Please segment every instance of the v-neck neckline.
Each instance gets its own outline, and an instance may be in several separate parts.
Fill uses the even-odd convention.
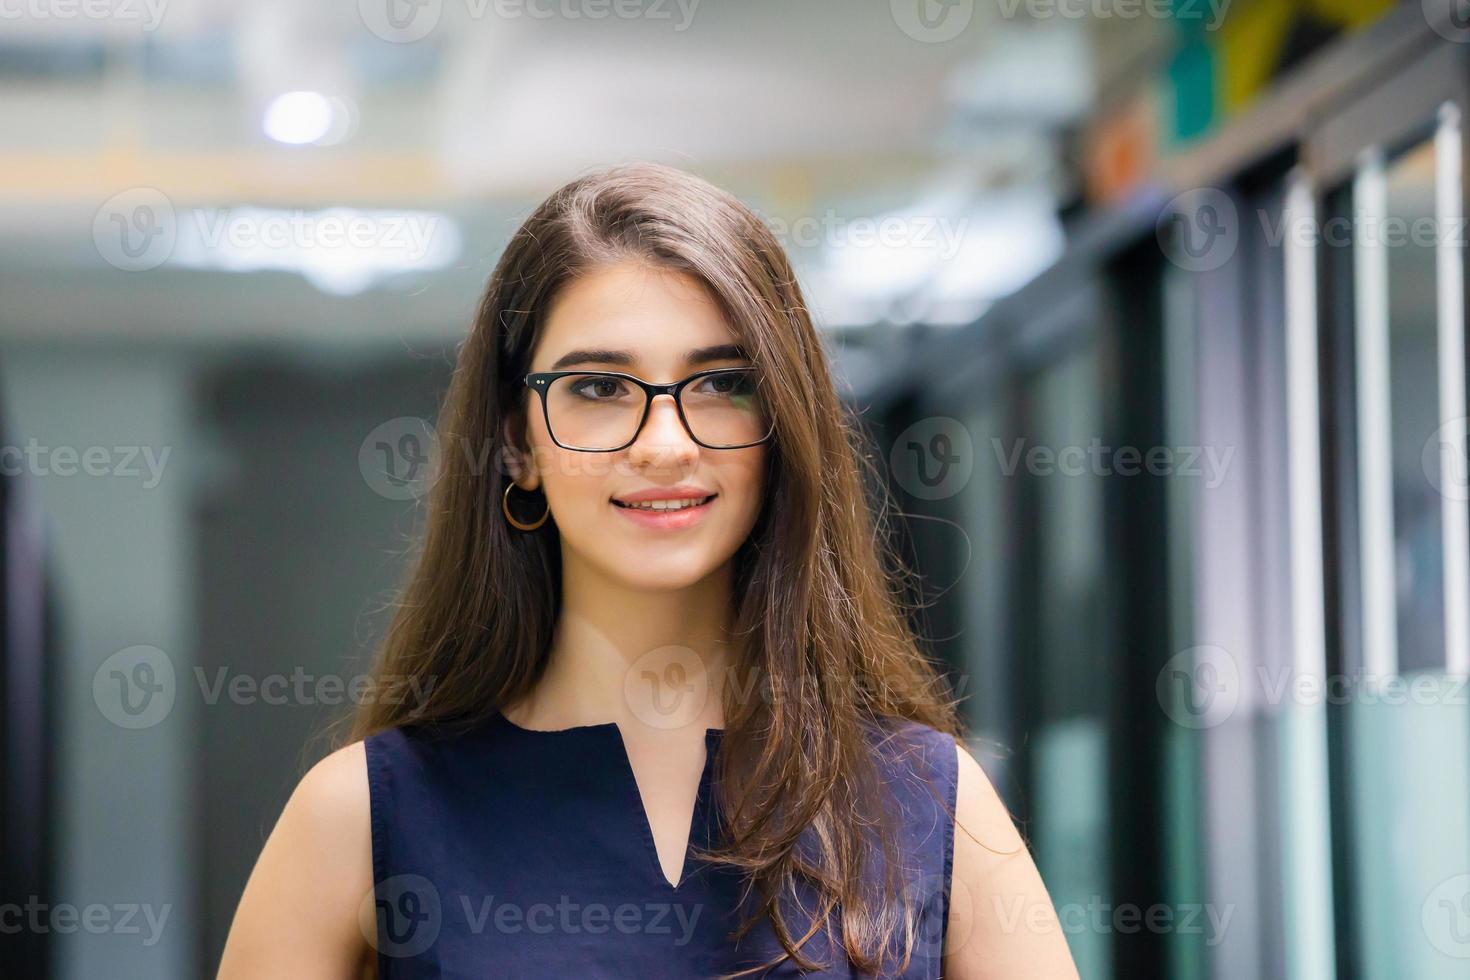
[[[574,736],[580,734],[611,735],[616,744],[634,821],[642,838],[653,876],[666,892],[675,893],[689,883],[692,874],[690,853],[695,843],[696,832],[703,826],[701,822],[707,815],[713,759],[724,730],[717,728],[705,728],[705,756],[694,802],[677,882],[671,881],[664,872],[649,816],[623,734],[617,722],[607,722],[547,730],[525,728],[512,721],[502,712],[497,712],[497,719],[512,730],[533,737]]]

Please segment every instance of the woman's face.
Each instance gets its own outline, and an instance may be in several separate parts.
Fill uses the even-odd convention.
[[[586,562],[611,580],[639,590],[672,590],[692,585],[723,566],[747,538],[760,514],[767,444],[738,449],[707,449],[692,440],[670,396],[660,395],[649,404],[647,419],[632,445],[614,452],[585,452],[561,448],[553,441],[536,392],[528,390],[526,440],[533,450],[532,472],[518,482],[524,490],[542,489],[560,534],[565,559]],[[531,359],[530,371],[617,371],[659,384],[679,381],[700,370],[751,365],[717,303],[699,280],[685,273],[630,261],[601,267],[568,282],[552,305]],[[566,444],[588,444],[570,437],[573,424],[595,429],[593,420],[638,404],[643,394],[629,383],[610,380],[547,392],[558,437]],[[713,498],[692,510],[657,512],[625,508],[615,501],[646,495]],[[686,412],[697,398],[719,399],[731,382],[697,381],[685,390]]]

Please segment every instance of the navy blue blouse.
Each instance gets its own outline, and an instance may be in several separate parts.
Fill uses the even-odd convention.
[[[768,961],[782,952],[768,921],[763,920],[735,945],[726,937],[742,916],[738,871],[688,857],[677,888],[665,877],[620,730],[614,722],[552,731],[530,731],[499,714],[467,732],[448,735],[411,727],[392,728],[367,738],[379,980],[497,980],[513,978],[708,978]],[[923,911],[908,968],[889,977],[939,978],[948,909],[957,767],[954,738],[915,722],[902,721],[873,743],[879,771],[899,806],[903,888]],[[713,846],[717,823],[709,781],[723,732],[706,730],[707,756],[691,823],[690,845]],[[802,948],[807,957],[834,967],[807,977],[858,977],[841,952],[839,921],[819,931]],[[809,928],[816,895],[808,891],[786,919],[798,937]],[[789,960],[757,977],[803,976]]]

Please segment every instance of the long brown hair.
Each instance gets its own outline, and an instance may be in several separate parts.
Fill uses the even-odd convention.
[[[874,974],[884,967],[896,936],[905,963],[915,940],[908,908],[895,908],[893,849],[870,739],[875,724],[910,718],[958,738],[961,728],[950,689],[922,652],[906,617],[911,576],[897,561],[887,526],[888,496],[883,479],[862,480],[869,445],[836,394],[825,352],[783,248],[763,221],[732,195],[676,167],[641,162],[588,173],[554,191],[515,232],[492,274],[456,366],[437,425],[440,448],[421,545],[372,670],[380,688],[414,689],[417,698],[367,698],[353,719],[352,740],[406,723],[475,724],[528,694],[543,673],[560,607],[560,539],[553,519],[531,534],[511,529],[501,512],[501,494],[518,457],[529,391],[522,384],[544,315],[564,283],[601,264],[631,259],[691,274],[707,286],[750,354],[775,423],[762,510],[749,537],[732,559],[735,673],[751,683],[726,687],[725,730],[712,779],[725,832],[719,848],[701,853],[706,860],[739,868],[758,904],[739,934],[766,915],[786,954],[804,970],[818,967],[800,948],[839,909],[842,947],[855,967]],[[782,899],[800,878],[816,888],[820,906],[810,925],[792,927]],[[875,885],[873,843],[882,846],[889,877]]]

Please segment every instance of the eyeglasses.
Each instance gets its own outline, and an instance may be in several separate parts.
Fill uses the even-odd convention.
[[[650,383],[629,374],[617,372],[546,372],[526,374],[524,384],[539,393],[547,426],[555,444],[564,449],[593,452],[609,452],[623,449],[634,443],[646,420],[652,399],[661,393],[673,396],[682,425],[697,444],[710,449],[740,449],[768,441],[775,428],[760,393],[759,376],[753,366],[702,371],[676,382],[665,384]]]

